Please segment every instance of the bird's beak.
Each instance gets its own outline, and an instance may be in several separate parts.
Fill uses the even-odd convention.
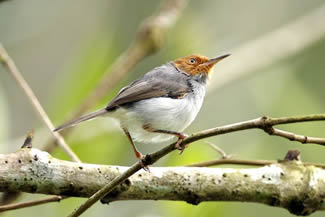
[[[212,68],[215,64],[229,56],[231,55],[229,54],[225,54],[227,55],[218,56],[220,57],[213,58],[204,63],[202,63],[210,68]]]

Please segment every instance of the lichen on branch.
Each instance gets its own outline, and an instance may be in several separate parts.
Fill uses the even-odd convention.
[[[325,170],[311,165],[305,165],[299,161],[281,161],[281,162],[262,167],[245,169],[235,168],[206,168],[184,167],[151,167],[151,172],[139,171],[119,185],[101,201],[105,203],[120,200],[172,200],[185,201],[192,204],[198,204],[205,201],[231,201],[254,202],[286,208],[292,213],[298,215],[307,215],[317,210],[324,210],[323,200],[325,199]],[[126,171],[128,167],[88,164],[65,161],[57,159],[45,152],[32,148],[23,148],[14,153],[0,155],[0,191],[14,191],[78,197],[89,197],[109,182]]]

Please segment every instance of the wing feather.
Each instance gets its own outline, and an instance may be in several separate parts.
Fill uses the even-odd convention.
[[[160,67],[156,68],[149,72],[142,78],[133,82],[128,86],[122,88],[118,95],[107,105],[106,110],[110,110],[123,105],[146,99],[157,97],[161,97],[182,98],[190,91],[190,87],[188,80],[188,76],[176,70],[176,68],[172,65],[168,66]]]

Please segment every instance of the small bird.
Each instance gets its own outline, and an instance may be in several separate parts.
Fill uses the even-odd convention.
[[[177,59],[155,68],[147,73],[141,78],[122,88],[114,99],[108,103],[106,107],[86,115],[82,116],[75,120],[66,123],[58,127],[53,131],[59,131],[63,129],[100,116],[109,116],[119,120],[120,125],[131,144],[136,157],[142,164],[145,169],[147,168],[143,163],[144,156],[139,152],[133,141],[148,143],[158,143],[170,141],[176,137],[178,139],[176,143],[176,148],[182,151],[186,148],[179,145],[187,137],[183,132],[193,121],[197,115],[202,105],[206,90],[206,83],[209,75],[213,67],[216,63],[229,56],[229,53],[212,59],[199,55],[192,55]]]

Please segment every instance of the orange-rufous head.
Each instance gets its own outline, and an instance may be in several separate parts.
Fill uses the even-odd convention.
[[[215,58],[210,59],[204,56],[198,55],[192,55],[177,59],[174,62],[175,66],[180,70],[185,72],[193,76],[198,75],[203,73],[204,74],[208,76],[212,69],[215,64],[225,58],[229,56],[230,56],[230,54],[226,54]]]

